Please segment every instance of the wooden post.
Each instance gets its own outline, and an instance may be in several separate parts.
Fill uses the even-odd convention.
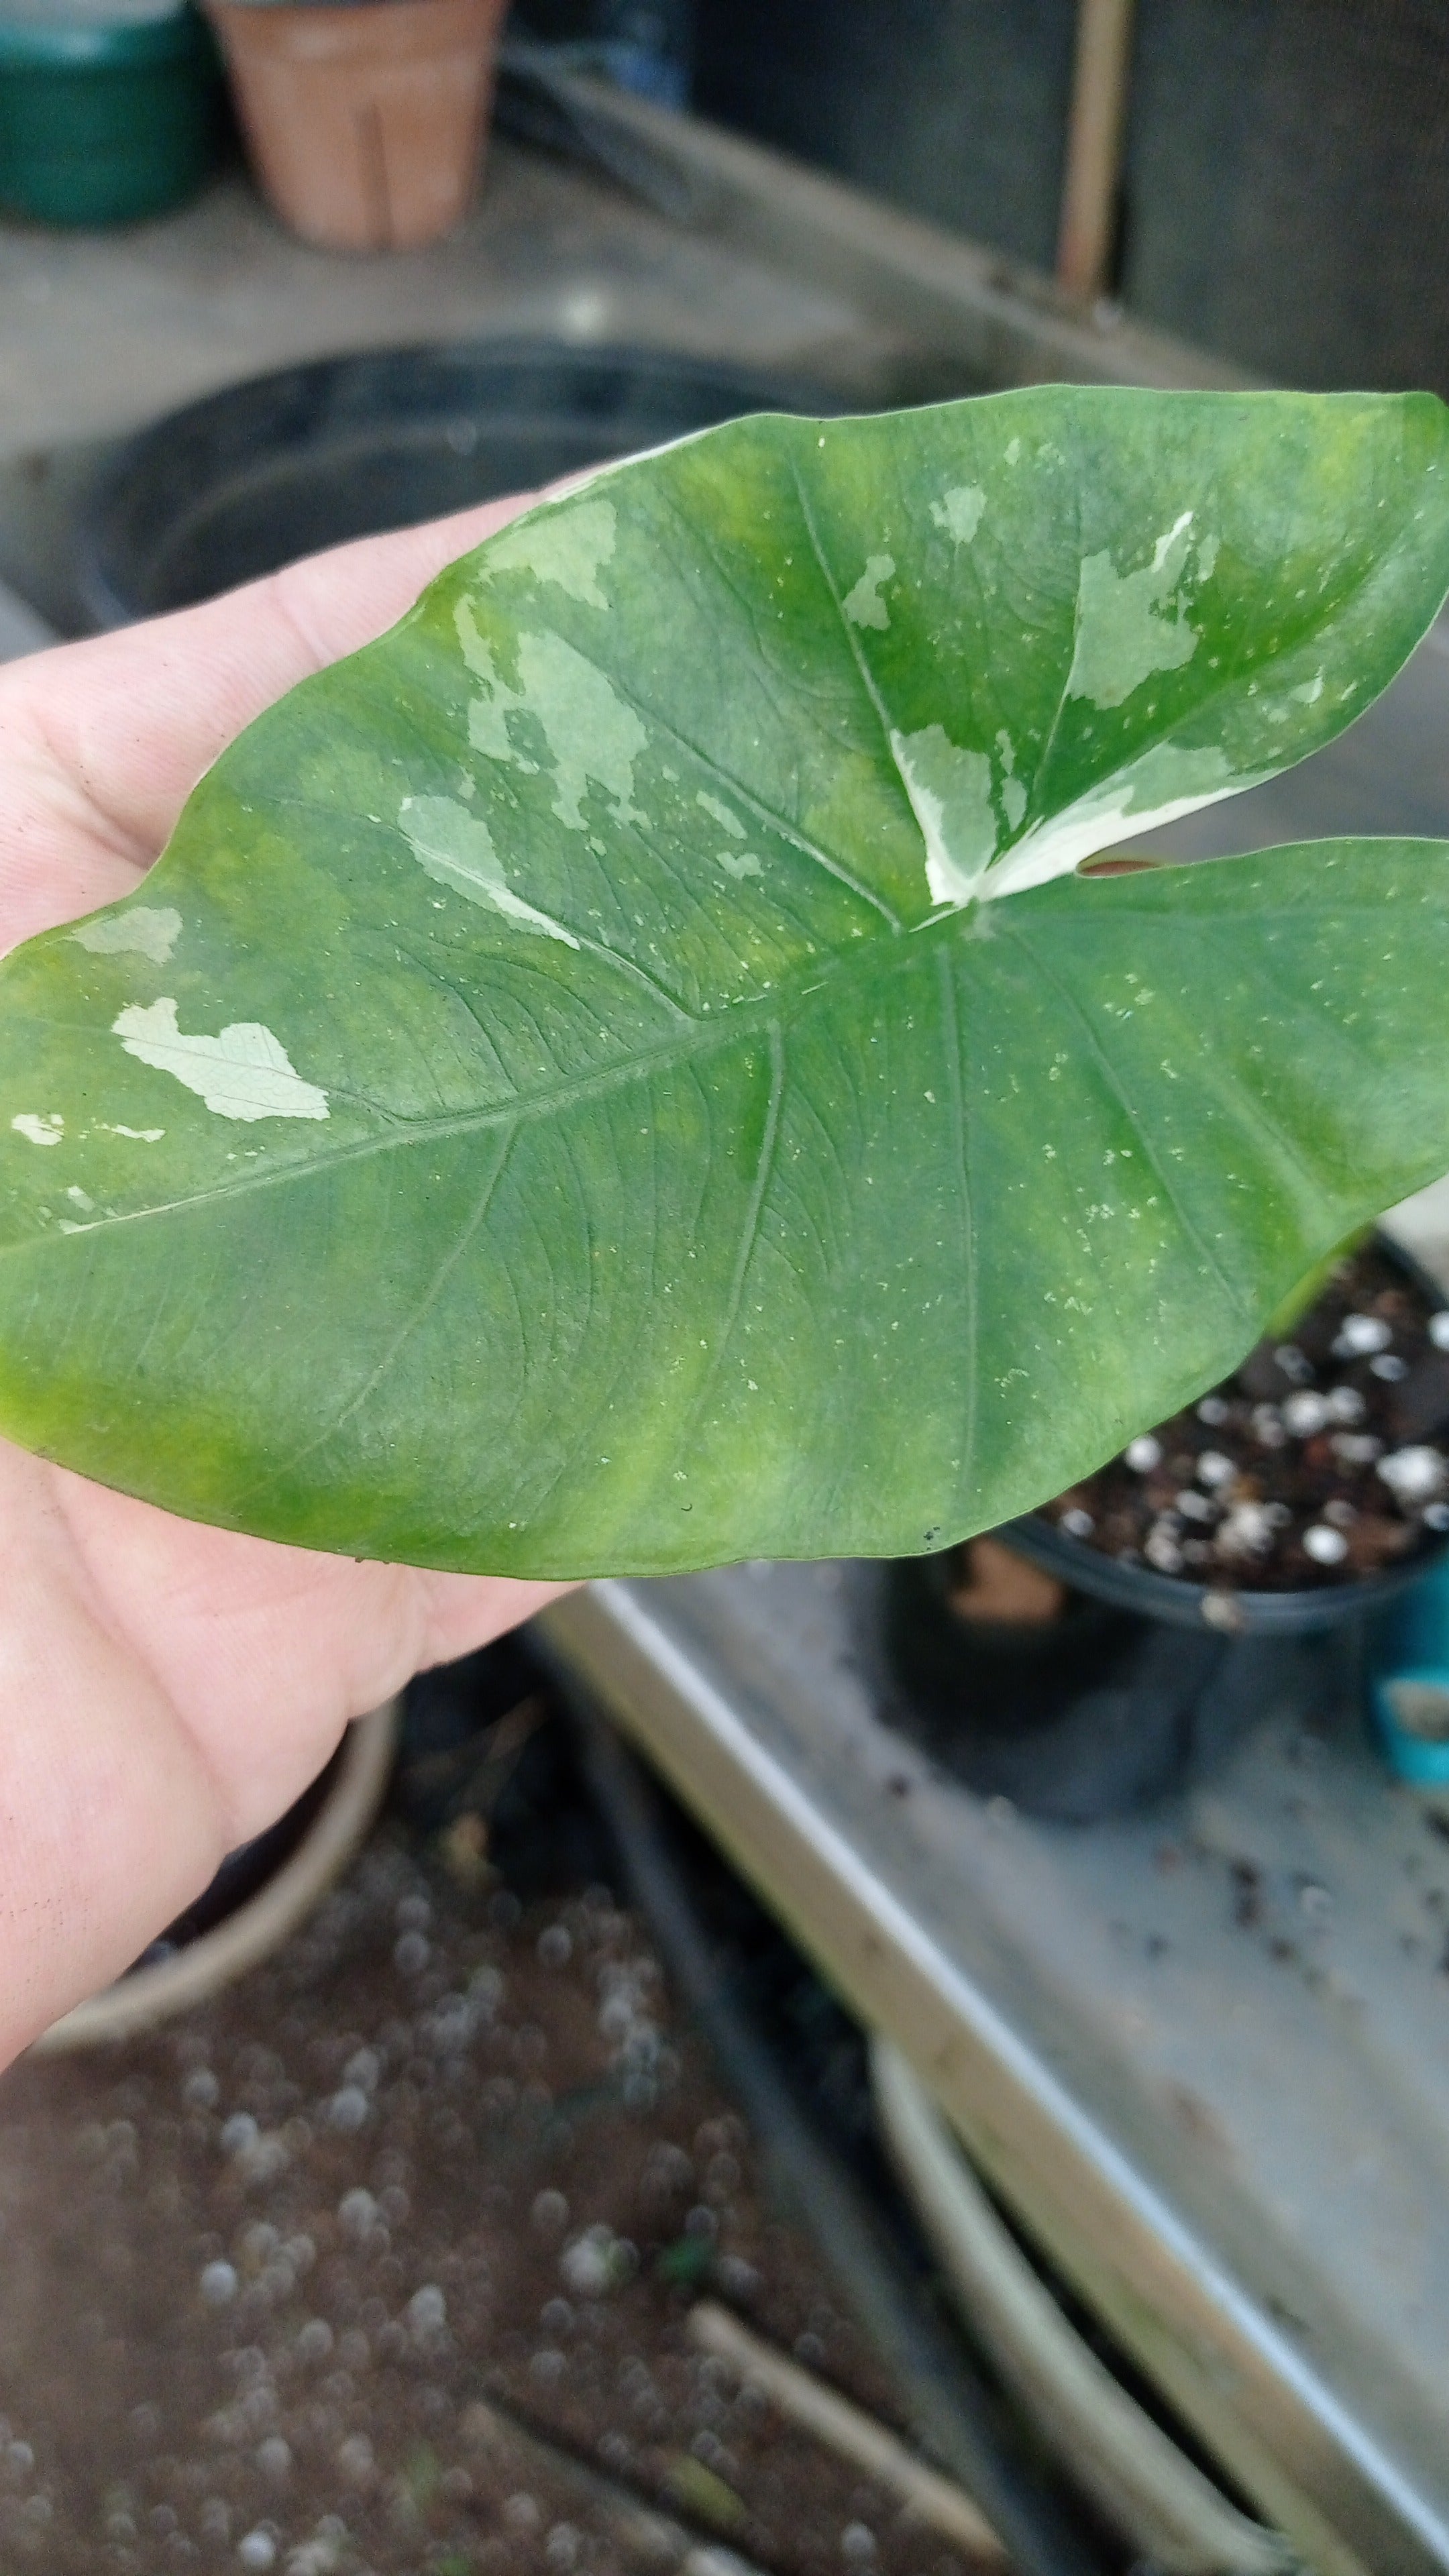
[[[1069,116],[1057,264],[1057,280],[1069,293],[1087,300],[1103,294],[1107,283],[1124,141],[1134,0],[1079,0],[1072,96]]]

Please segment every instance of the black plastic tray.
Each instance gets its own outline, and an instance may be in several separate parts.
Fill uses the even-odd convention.
[[[666,443],[732,418],[774,409],[823,416],[840,413],[840,397],[819,386],[657,350],[502,339],[337,356],[244,382],[173,413],[126,442],[98,479],[79,515],[77,578],[84,604],[97,625],[108,628],[195,603],[331,544],[425,520]]]

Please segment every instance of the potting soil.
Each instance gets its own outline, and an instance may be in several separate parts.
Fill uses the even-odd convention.
[[[1449,1315],[1376,1245],[1338,1264],[1327,1289],[1287,1333],[1262,1341],[1234,1375],[1045,1507],[1049,1520],[1103,1554],[1199,1583],[1281,1590],[1321,1588],[1372,1576],[1428,1552],[1449,1530]]]

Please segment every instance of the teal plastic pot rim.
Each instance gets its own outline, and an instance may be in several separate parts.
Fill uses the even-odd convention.
[[[0,0],[0,76],[12,71],[59,72],[75,69],[131,69],[190,60],[210,49],[205,28],[186,0],[135,0],[131,7],[105,5],[105,0],[80,0],[80,5],[66,5],[66,0],[26,0]]]
[[[1405,1684],[1423,1689],[1442,1700],[1449,1685],[1449,1677],[1442,1668],[1410,1669],[1375,1679],[1370,1693],[1378,1736],[1390,1766],[1401,1779],[1418,1786],[1449,1786],[1449,1739],[1420,1734],[1399,1723],[1388,1692]]]

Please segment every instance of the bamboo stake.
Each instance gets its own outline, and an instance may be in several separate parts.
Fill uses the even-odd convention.
[[[461,2428],[472,2446],[513,2456],[526,2474],[530,2469],[568,2499],[576,2510],[589,2513],[615,2546],[661,2569],[663,2576],[762,2576],[762,2571],[726,2546],[702,2540],[671,2516],[658,2511],[496,2402],[475,2401],[466,2411]]]
[[[744,2381],[762,2391],[791,2422],[898,2496],[915,2518],[969,2550],[978,2561],[1003,2568],[1008,2562],[1001,2542],[972,2499],[959,2486],[922,2462],[902,2441],[879,2422],[742,2325],[729,2311],[714,2302],[700,2301],[688,2312],[688,2331],[694,2344],[727,2363]]]
[[[1107,283],[1124,143],[1134,0],[1080,0],[1064,176],[1057,264],[1058,283],[1071,294],[1088,300],[1101,296]]]

